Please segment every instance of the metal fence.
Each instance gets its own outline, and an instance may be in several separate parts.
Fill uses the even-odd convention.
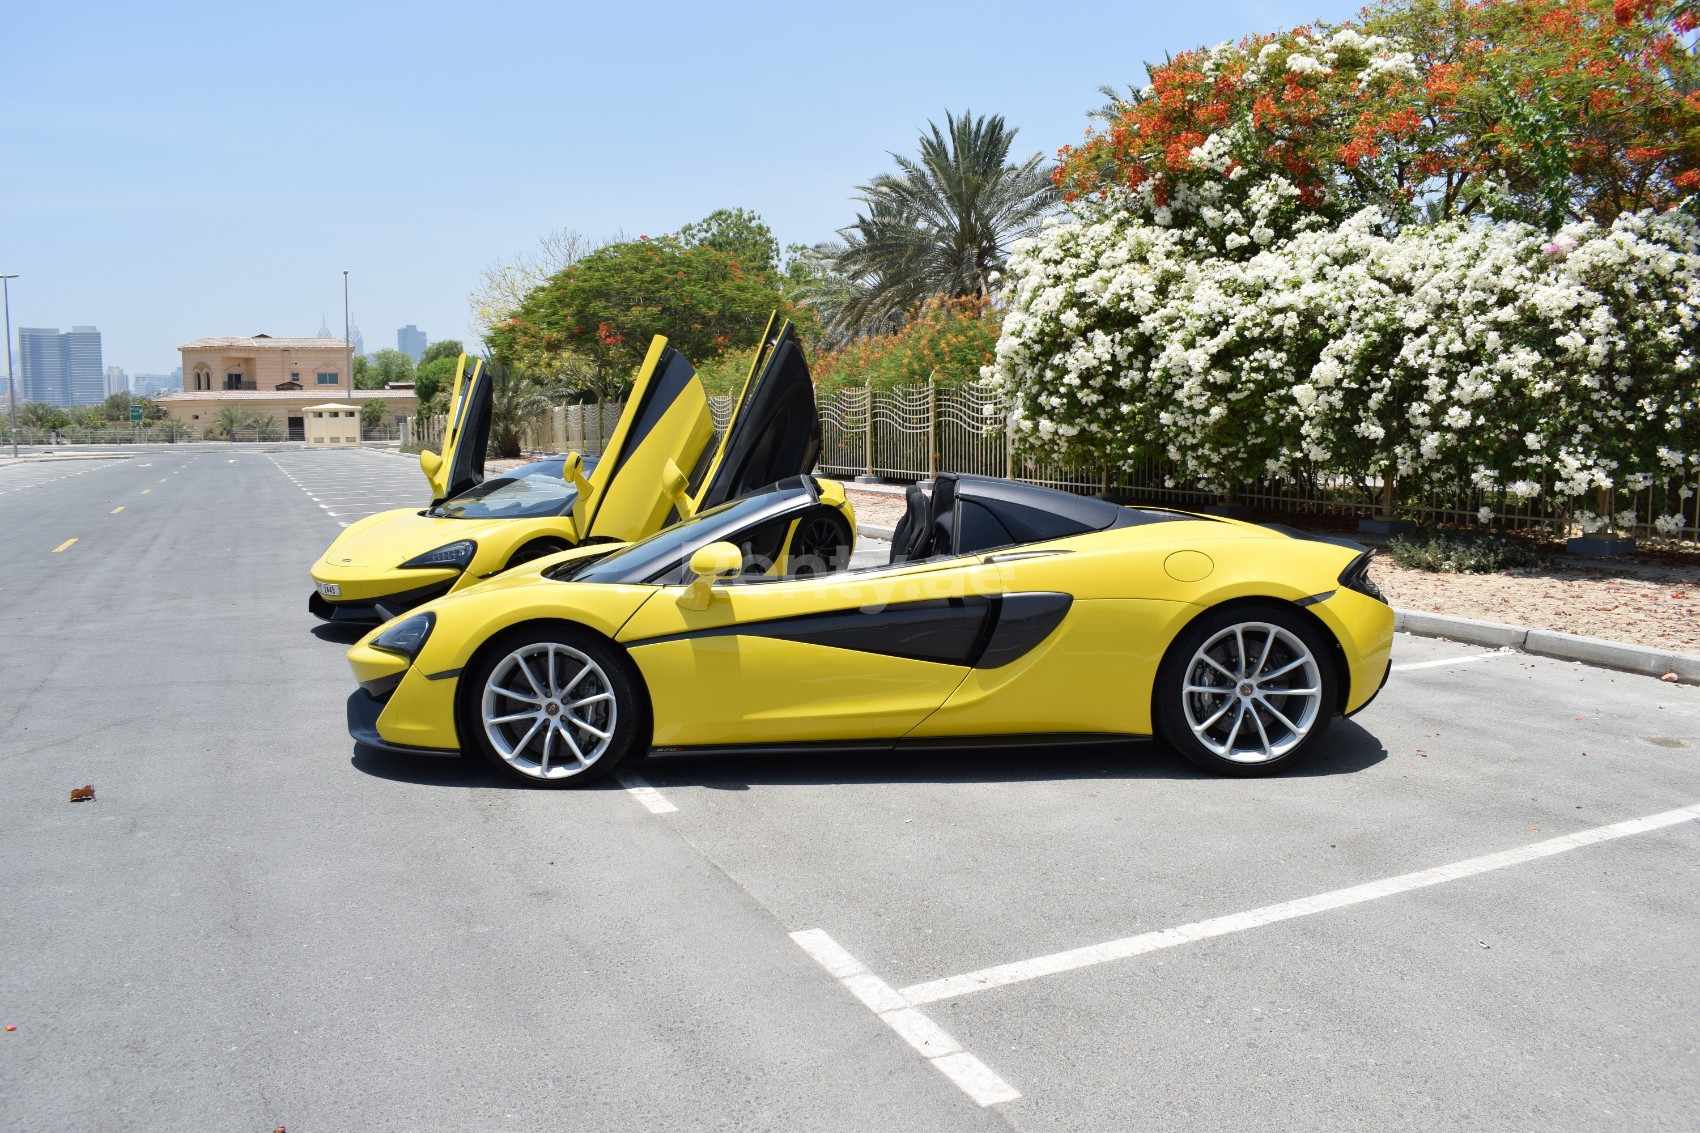
[[[1301,468],[1290,476],[1255,480],[1221,493],[1181,481],[1169,462],[1154,460],[1131,466],[1073,467],[1033,461],[1011,451],[994,395],[979,388],[946,389],[932,385],[898,390],[843,389],[819,399],[823,446],[818,471],[835,477],[869,476],[913,482],[947,471],[999,476],[1085,494],[1103,494],[1124,500],[1192,509],[1237,505],[1257,512],[1348,520],[1387,514],[1379,479],[1355,479],[1324,467]],[[1512,530],[1537,529],[1560,534],[1573,530],[1574,512],[1582,508],[1614,518],[1619,529],[1646,541],[1700,544],[1700,494],[1682,495],[1682,485],[1674,482],[1582,501],[1553,501],[1549,494],[1519,504],[1500,500],[1496,494],[1465,486],[1451,491],[1400,491],[1392,514],[1426,524],[1482,525],[1480,510],[1491,509],[1493,525]],[[623,406],[614,403],[600,407],[579,405],[558,407],[532,422],[525,433],[530,449],[600,454]],[[717,432],[724,430],[734,402],[730,396],[709,399]],[[441,437],[441,418],[414,425],[428,445]],[[1682,527],[1671,534],[1656,530],[1652,518],[1681,513]]]

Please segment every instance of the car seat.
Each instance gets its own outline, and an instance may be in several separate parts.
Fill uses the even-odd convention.
[[[890,559],[893,564],[955,553],[955,530],[956,474],[944,473],[935,477],[933,489],[929,496],[919,485],[911,485],[906,492],[907,511],[894,529]]]

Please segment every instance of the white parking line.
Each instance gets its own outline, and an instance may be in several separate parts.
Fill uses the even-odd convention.
[[[908,1004],[930,1003],[1094,965],[1386,897],[1544,858],[1590,845],[1673,826],[1700,817],[1700,802],[1650,816],[1583,830],[1568,835],[1458,862],[1186,925],[984,969],[899,989],[898,995]]]
[[[1515,650],[1501,649],[1490,652],[1395,665],[1391,666],[1393,672],[1402,672],[1476,662],[1516,654]]]
[[[1019,1098],[1018,1092],[929,1018],[909,1004],[904,997],[872,973],[821,929],[793,932],[789,936],[881,1020],[907,1041],[919,1054],[983,1107]]]
[[[624,772],[616,775],[616,780],[651,813],[662,814],[677,812],[677,807],[636,774]]]

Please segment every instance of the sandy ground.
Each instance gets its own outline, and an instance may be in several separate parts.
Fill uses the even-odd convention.
[[[1580,566],[1562,560],[1545,569],[1492,574],[1447,574],[1401,569],[1384,556],[1378,556],[1371,574],[1393,605],[1403,608],[1584,635],[1623,642],[1700,654],[1700,560],[1689,566],[1630,562],[1622,565]],[[894,526],[905,510],[903,496],[850,490],[859,523]]]
[[[1498,574],[1458,575],[1400,569],[1383,558],[1372,567],[1372,575],[1394,606],[1578,634],[1628,643],[1700,654],[1700,567],[1662,568],[1644,575],[1614,568],[1574,568],[1565,563],[1541,570]]]

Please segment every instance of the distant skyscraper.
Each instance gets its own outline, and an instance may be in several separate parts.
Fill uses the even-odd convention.
[[[151,397],[162,392],[180,390],[182,386],[180,373],[172,374],[137,374],[132,377],[132,392],[139,397]]]
[[[349,341],[352,347],[352,351],[354,355],[361,356],[365,355],[362,333],[357,325],[350,328],[349,335]]]
[[[427,334],[411,324],[397,330],[397,347],[401,352],[409,355],[416,364],[420,362],[427,344]]]
[[[105,367],[106,387],[107,396],[122,392],[130,392],[130,382],[129,377],[121,367],[113,365]]]
[[[333,335],[323,315],[321,315],[321,324],[316,337],[323,338],[331,338]]]
[[[106,397],[106,377],[102,364],[101,335],[94,326],[77,326],[62,335],[56,328],[19,328],[20,394],[25,401],[39,401],[58,406],[98,405]]]

